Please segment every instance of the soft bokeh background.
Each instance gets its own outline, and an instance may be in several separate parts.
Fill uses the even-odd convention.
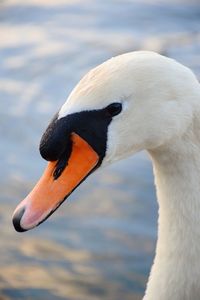
[[[41,135],[49,120],[62,104],[73,87],[88,70],[110,57],[124,52],[141,49],[155,50],[165,55],[173,57],[190,67],[200,76],[200,5],[199,1],[163,0],[39,0],[0,0],[0,9],[0,160],[1,164],[0,189],[0,299],[77,300],[130,300],[142,299],[154,253],[156,237],[157,206],[153,184],[152,168],[147,156],[143,153],[98,172],[91,177],[76,190],[70,198],[49,220],[34,231],[22,234],[15,233],[11,223],[11,215],[16,205],[30,190],[42,172],[45,162],[39,157],[38,146]]]

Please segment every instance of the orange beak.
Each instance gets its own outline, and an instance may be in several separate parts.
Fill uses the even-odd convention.
[[[98,154],[94,151],[90,145],[78,135],[72,132],[72,151],[67,165],[61,175],[56,180],[53,175],[58,161],[49,162],[42,176],[36,185],[30,193],[17,207],[13,215],[13,223],[16,230],[22,232],[31,229],[35,227],[47,219],[61,204],[72,191],[82,182],[97,165],[99,158]]]

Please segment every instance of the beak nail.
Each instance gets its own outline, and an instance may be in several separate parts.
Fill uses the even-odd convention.
[[[20,223],[23,215],[25,211],[25,207],[21,207],[23,208],[18,209],[15,213],[13,217],[13,223],[14,227],[17,232],[23,232],[27,230],[22,228]]]

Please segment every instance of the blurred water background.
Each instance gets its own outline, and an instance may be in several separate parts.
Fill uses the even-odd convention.
[[[200,76],[200,5],[199,1],[163,0],[83,0],[0,0],[0,157],[1,165],[0,188],[0,299],[31,300],[59,300],[63,299],[72,300],[134,300],[142,298],[154,254],[156,237],[157,208],[151,164],[144,152],[96,173],[80,186],[60,209],[45,223],[33,231],[21,234],[15,232],[11,223],[12,212],[17,204],[31,189],[41,174],[46,163],[41,159],[38,150],[39,140],[49,120],[62,104],[73,87],[88,70],[110,57],[124,52],[141,49],[154,50],[177,59],[191,68]]]

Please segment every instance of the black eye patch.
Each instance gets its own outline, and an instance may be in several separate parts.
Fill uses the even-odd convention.
[[[43,158],[49,161],[58,161],[57,166],[54,173],[54,178],[57,179],[61,174],[68,162],[72,149],[71,135],[73,132],[76,133],[86,141],[93,149],[99,156],[99,166],[104,158],[106,152],[108,127],[111,121],[112,121],[112,117],[120,113],[122,109],[121,103],[113,103],[108,106],[102,109],[97,110],[85,111],[74,113],[65,117],[58,119],[58,114],[56,114],[43,135],[40,144],[40,153]]]

